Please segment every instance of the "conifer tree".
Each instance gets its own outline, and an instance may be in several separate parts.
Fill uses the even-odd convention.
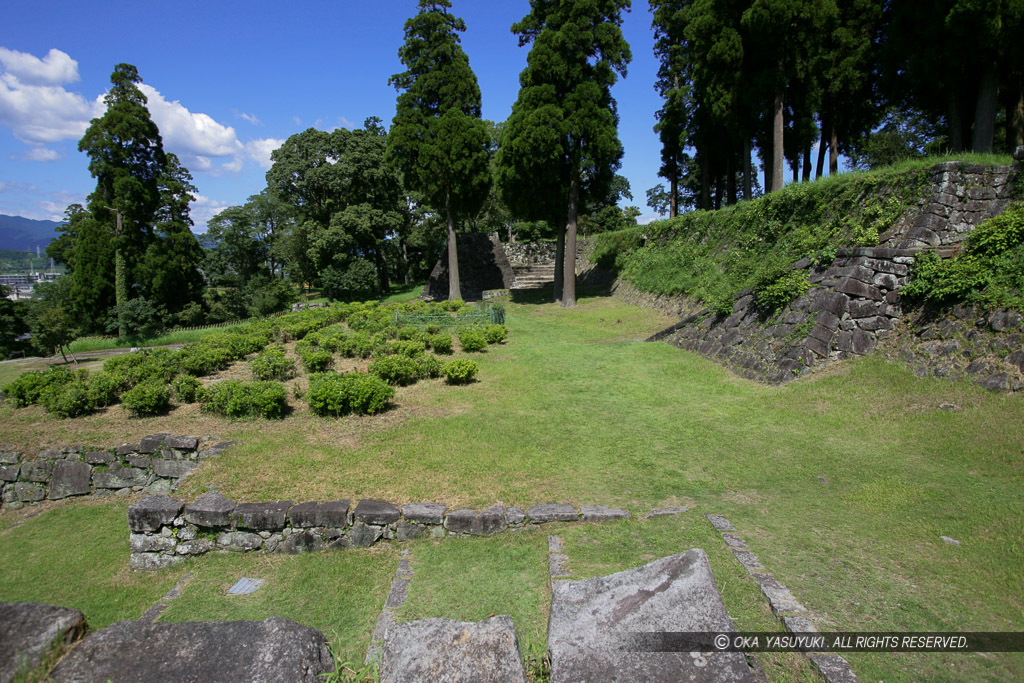
[[[481,118],[481,96],[477,80],[461,47],[458,34],[467,30],[464,21],[448,12],[452,5],[449,0],[420,0],[418,13],[405,23],[405,41],[398,54],[407,70],[388,79],[399,92],[392,128],[388,135],[388,157],[409,188],[421,194],[429,205],[447,219],[449,299],[461,299],[455,226],[457,219],[475,215],[488,196],[491,181],[488,128]]]
[[[552,211],[551,205],[560,199],[568,214],[557,225],[564,225],[565,240],[557,261],[562,267],[561,303],[568,308],[576,305],[575,274],[577,218],[585,198],[606,196],[624,151],[617,135],[618,114],[610,89],[620,75],[624,77],[632,54],[621,30],[621,13],[631,7],[628,0],[532,0],[530,13],[511,28],[519,37],[520,46],[532,44],[526,69],[521,73],[519,95],[503,131],[498,167],[500,177],[514,208],[528,201],[538,201],[543,211]],[[557,277],[554,297],[559,298]],[[526,193],[535,188],[540,190],[539,194]]]

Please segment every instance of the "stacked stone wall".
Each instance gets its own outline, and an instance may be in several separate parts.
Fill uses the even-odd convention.
[[[599,521],[628,518],[629,512],[599,506],[585,506],[579,509],[567,504],[542,504],[525,511],[516,507],[495,506],[484,510],[462,509],[449,511],[445,505],[437,503],[416,503],[401,505],[375,500],[361,500],[354,508],[349,500],[295,503],[291,500],[259,503],[238,503],[212,490],[188,505],[165,495],[150,496],[130,506],[128,512],[132,568],[142,570],[160,569],[192,556],[218,550],[235,552],[258,551],[294,554],[331,549],[368,547],[383,539],[403,541],[420,537],[477,536],[553,521]],[[672,515],[685,510],[681,508],[671,510]],[[663,510],[651,514],[669,514]]]
[[[30,458],[13,451],[0,452],[0,508],[19,509],[27,504],[87,495],[129,495],[133,493],[169,493],[177,488],[181,480],[206,458],[217,455],[232,444],[228,442],[214,443],[215,439],[161,434],[144,437],[139,443],[128,444],[105,450],[89,450],[81,446],[45,450]]]

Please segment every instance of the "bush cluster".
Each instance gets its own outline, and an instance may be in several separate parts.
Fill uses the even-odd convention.
[[[210,385],[204,389],[200,400],[202,411],[234,418],[262,417],[269,419],[279,419],[284,417],[288,409],[285,390],[282,384],[270,381],[245,382],[234,380],[227,380]]]
[[[176,401],[183,404],[188,403],[194,403],[198,399],[201,388],[201,384],[197,378],[190,375],[180,375],[172,381],[172,387]]]
[[[415,359],[400,355],[381,356],[369,366],[369,372],[392,385],[405,386],[416,382],[420,377],[420,365]]]
[[[137,417],[147,417],[165,413],[169,410],[171,394],[168,384],[152,379],[140,383],[122,394],[121,401],[127,410]]]
[[[432,334],[428,336],[427,341],[435,353],[446,355],[452,354],[453,346],[452,336],[447,334]]]
[[[382,379],[372,374],[360,373],[348,373],[342,374],[330,372],[312,378],[306,398],[312,412],[318,415],[338,417],[349,413],[364,414],[374,414],[384,409],[394,395],[394,389]]]
[[[471,382],[478,371],[478,366],[476,362],[468,359],[453,359],[444,364],[442,369],[442,373],[445,377],[448,384],[465,384]]]
[[[483,333],[479,330],[474,328],[469,328],[461,331],[458,335],[463,351],[470,352],[481,352],[487,347],[488,343],[487,339]]]
[[[285,381],[295,376],[296,372],[295,362],[286,356],[284,348],[279,346],[270,346],[260,353],[249,363],[254,378],[258,380],[278,380]]]

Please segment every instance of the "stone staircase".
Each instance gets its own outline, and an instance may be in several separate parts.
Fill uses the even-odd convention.
[[[514,283],[511,289],[518,290],[540,289],[546,287],[553,286],[555,275],[555,264],[549,264],[513,265],[513,269],[515,276]]]

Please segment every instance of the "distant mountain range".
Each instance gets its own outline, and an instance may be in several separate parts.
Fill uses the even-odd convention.
[[[57,236],[55,229],[62,223],[48,220],[36,220],[15,216],[11,216],[0,214],[0,249],[9,250],[35,251],[37,246],[42,250]]]

